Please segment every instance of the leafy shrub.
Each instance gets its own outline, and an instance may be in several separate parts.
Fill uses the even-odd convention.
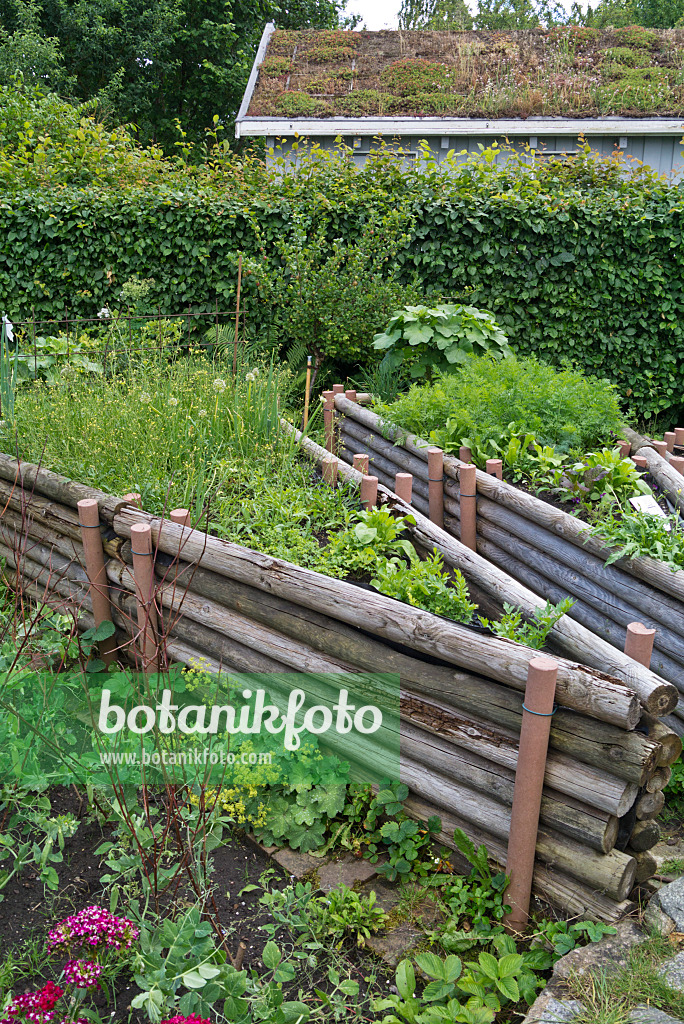
[[[413,385],[407,394],[381,410],[387,420],[425,438],[434,430],[434,442],[448,441],[453,445],[469,439],[480,445],[491,439],[497,441],[514,427],[517,433],[533,435],[541,445],[554,445],[560,452],[573,448],[586,450],[607,439],[622,424],[614,387],[606,381],[586,376],[574,370],[557,370],[531,357],[495,361],[491,359],[470,359],[454,374],[439,374],[434,385]],[[446,436],[445,425],[451,417],[458,428]]]
[[[436,551],[423,561],[414,560],[409,566],[397,561],[389,561],[378,565],[375,576],[371,582],[381,593],[416,607],[462,622],[470,622],[476,607],[470,600],[466,582],[460,571],[455,570],[452,576],[443,571],[443,561],[441,555]]]
[[[438,370],[445,372],[454,370],[467,361],[469,356],[489,354],[495,359],[501,359],[511,354],[505,335],[490,313],[473,307],[445,305],[432,308],[421,306],[407,306],[392,317],[384,333],[375,335],[373,346],[376,350],[387,352],[386,358],[391,366],[399,366],[405,361],[409,364],[411,376],[416,379]]]

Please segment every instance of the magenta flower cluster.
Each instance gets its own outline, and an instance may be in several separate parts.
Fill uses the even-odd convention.
[[[100,989],[98,980],[103,970],[102,966],[95,962],[82,960],[74,960],[66,963],[64,967],[64,976],[69,983],[74,984],[79,988],[86,989],[95,986]]]
[[[161,1024],[210,1024],[210,1020],[201,1018],[198,1014],[192,1014],[188,1016],[178,1015],[167,1019],[161,1022]]]
[[[48,934],[47,942],[49,953],[64,946],[69,951],[73,948],[87,948],[108,947],[116,949],[129,948],[139,934],[139,930],[128,919],[115,916],[103,908],[93,905],[82,910],[58,923]]]
[[[6,1009],[0,1024],[17,1024],[17,1019],[27,1021],[33,1024],[48,1024],[54,1016],[53,1008],[63,993],[63,989],[49,980],[40,990],[23,994],[14,998]]]

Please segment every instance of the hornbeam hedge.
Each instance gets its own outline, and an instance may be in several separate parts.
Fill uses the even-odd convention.
[[[155,279],[152,303],[167,312],[213,309],[215,298],[226,309],[234,307],[237,253],[260,258],[265,271],[280,258],[274,243],[287,237],[293,223],[325,223],[330,238],[353,239],[361,224],[398,207],[412,216],[408,240],[398,255],[404,280],[417,276],[425,292],[468,302],[494,311],[521,353],[535,353],[556,364],[565,361],[615,381],[627,407],[645,418],[664,411],[666,420],[674,421],[684,393],[684,361],[680,356],[684,339],[684,191],[644,169],[628,175],[614,161],[593,159],[585,150],[573,161],[529,167],[523,157],[496,164],[492,150],[479,159],[445,169],[428,164],[404,171],[391,156],[382,156],[357,171],[341,155],[303,154],[296,169],[270,168],[249,159],[183,175],[176,168],[167,178],[130,186],[36,187],[0,194],[0,306],[14,319],[35,316],[92,315],[104,305],[117,306],[120,287],[131,275]],[[257,273],[242,282],[253,325],[259,316]]]

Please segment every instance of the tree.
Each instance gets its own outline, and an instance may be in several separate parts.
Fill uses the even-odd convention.
[[[471,30],[473,26],[473,18],[464,0],[402,0],[398,17],[399,27],[403,29],[457,30]]]
[[[594,9],[589,6],[580,23],[597,28],[613,27],[618,28],[636,24],[644,27],[660,29],[671,28],[681,24],[684,18],[684,0],[600,0]]]
[[[73,97],[79,101],[97,99],[104,113],[115,123],[133,123],[140,142],[158,142],[169,152],[179,140],[178,121],[186,134],[183,144],[201,145],[216,113],[222,125],[228,126],[237,112],[263,29],[270,19],[283,28],[336,28],[345,0],[293,0],[281,4],[273,0],[143,0],[0,0],[0,15],[7,35],[19,32],[26,5],[32,7],[35,37],[58,47],[65,73],[71,78]],[[47,84],[52,88],[59,88],[53,73]]]

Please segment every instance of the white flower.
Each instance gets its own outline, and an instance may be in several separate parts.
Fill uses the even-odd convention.
[[[168,405],[174,407],[178,405],[178,398],[171,396],[168,401]]]
[[[213,384],[213,388],[216,393],[221,394],[225,391],[227,386],[225,380],[219,378],[214,380]]]
[[[13,329],[13,325],[9,318],[6,314],[3,314],[2,319],[2,323],[4,327],[6,335],[8,341],[12,342],[14,338]]]
[[[97,314],[98,318],[103,320],[111,318],[111,314],[108,308],[105,305]]]
[[[144,404],[149,404],[152,400],[150,394],[146,392],[142,392],[140,395],[140,402]]]
[[[325,404],[326,402],[326,398],[322,395],[320,396],[319,397],[319,401],[321,404]]]
[[[259,373],[259,372],[258,368],[255,367],[252,371],[253,376],[254,378],[258,377]]]
[[[0,429],[5,429],[7,426],[7,421],[3,420],[0,420]]]
[[[253,372],[248,372],[245,377],[246,381],[250,382],[250,383],[254,381],[255,377]]]
[[[199,418],[203,418],[208,415],[206,410],[204,409],[200,409],[198,413]]]

